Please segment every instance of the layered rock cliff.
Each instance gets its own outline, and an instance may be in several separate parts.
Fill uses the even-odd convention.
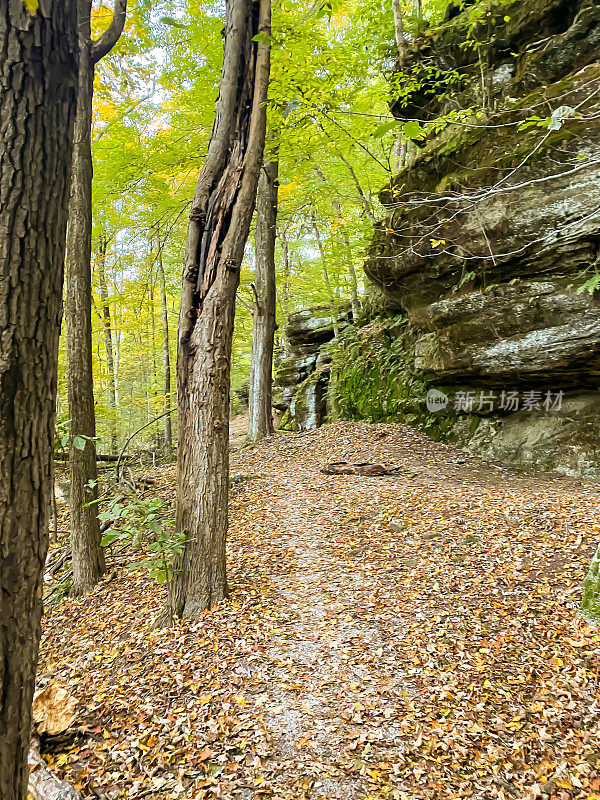
[[[490,14],[475,22],[470,10],[449,9],[448,21],[438,32],[415,43],[409,55],[408,69],[420,78],[402,92],[392,111],[400,119],[432,120],[451,111],[461,122],[432,128],[421,122],[426,137],[381,197],[389,213],[375,233],[364,270],[406,322],[401,332],[406,364],[412,374],[447,397],[423,406],[418,422],[443,429],[446,437],[479,453],[520,463],[587,475],[600,474],[600,304],[598,300],[600,284],[600,6],[590,0],[521,1],[490,6]],[[485,114],[459,112],[485,106]]]
[[[322,306],[301,310],[290,315],[284,332],[287,349],[275,371],[273,406],[283,413],[279,428],[294,430],[309,430],[320,426],[327,418],[327,390],[329,379],[331,359],[325,346],[348,325],[352,318],[350,304],[342,304],[332,313],[330,306]]]

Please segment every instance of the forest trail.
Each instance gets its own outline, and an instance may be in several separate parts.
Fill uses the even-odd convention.
[[[282,434],[256,448],[239,450],[232,457],[233,490],[229,550],[231,600],[197,620],[154,632],[149,625],[165,596],[142,572],[128,573],[119,567],[87,600],[70,600],[48,611],[40,679],[61,681],[80,701],[85,737],[51,763],[93,798],[194,798],[318,800],[544,797],[600,797],[597,696],[600,634],[575,617],[580,584],[598,539],[598,485],[549,475],[534,476],[495,466],[430,440],[406,426],[341,423],[307,434]],[[393,477],[328,476],[320,471],[328,461],[381,462],[400,468]],[[149,493],[172,497],[174,471],[156,470]]]

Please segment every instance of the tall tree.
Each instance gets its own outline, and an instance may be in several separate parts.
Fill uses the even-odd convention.
[[[185,549],[174,574],[171,614],[190,617],[216,604],[228,594],[225,549],[228,520],[228,469],[230,368],[236,294],[244,252],[252,218],[265,141],[267,92],[270,66],[270,0],[228,0],[226,10],[224,56],[214,126],[205,163],[198,180],[189,222],[182,282],[177,365],[179,429],[177,508],[177,529],[186,533]]]
[[[164,419],[164,450],[167,457],[171,457],[172,449],[171,397],[171,381],[170,348],[169,326],[165,275],[163,261],[163,255],[164,241],[160,243],[160,236],[157,263],[157,270],[160,288],[161,302],[162,340],[164,395],[163,407]]]
[[[111,24],[98,40],[93,41],[91,35],[91,0],[77,0],[79,55],[79,71],[68,232],[66,264],[67,272],[65,306],[67,352],[67,387],[70,422],[70,525],[73,578],[72,593],[83,594],[97,583],[105,568],[95,501],[97,477],[92,361],[91,311],[92,167],[91,138],[93,85],[95,66],[116,44],[124,27],[127,0],[115,0]]]
[[[251,362],[249,389],[249,424],[248,437],[250,441],[256,442],[273,433],[272,405],[272,377],[274,342],[276,323],[275,251],[278,185],[278,160],[268,160],[263,166],[259,180],[256,211],[255,254],[255,275],[254,279],[255,301],[253,312],[253,328]]]
[[[77,65],[77,38],[74,0],[51,0],[37,4],[0,0],[0,274],[0,520],[0,731],[0,797],[4,800],[26,800],[27,764],[31,727],[31,707],[40,634],[43,571],[48,545],[52,449],[57,386],[57,368],[69,182],[76,97]]]
[[[103,233],[99,242],[97,256],[98,279],[102,311],[102,323],[104,331],[108,385],[108,403],[110,414],[110,447],[112,453],[116,453],[117,447],[116,415],[117,411],[117,397],[115,363],[113,351],[113,338],[110,306],[106,273],[107,238]]]

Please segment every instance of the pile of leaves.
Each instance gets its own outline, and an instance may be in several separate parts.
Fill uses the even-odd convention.
[[[199,618],[159,630],[152,626],[165,601],[165,589],[148,579],[146,571],[113,570],[90,597],[67,600],[47,611],[39,679],[57,683],[79,699],[79,735],[71,749],[49,758],[50,765],[88,798],[220,798],[241,800],[318,798],[420,800],[435,798],[600,798],[598,664],[600,633],[576,616],[581,582],[599,538],[597,485],[549,475],[533,476],[488,464],[399,425],[340,423],[310,434],[286,434],[233,457],[232,474],[259,476],[234,484],[229,549],[231,599]],[[393,476],[324,475],[320,469],[330,461],[371,461],[402,466]],[[152,495],[173,498],[174,471],[154,471]]]

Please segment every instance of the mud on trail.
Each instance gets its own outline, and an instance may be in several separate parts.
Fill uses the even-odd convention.
[[[156,632],[149,626],[165,597],[143,572],[129,573],[119,567],[91,596],[48,609],[39,679],[60,681],[79,699],[82,734],[69,751],[50,758],[51,765],[90,798],[304,798],[395,798],[600,798],[598,683],[600,634],[576,617],[580,585],[598,540],[598,485],[547,475],[528,475],[487,463],[432,441],[405,426],[341,423],[307,434],[282,434],[256,448],[232,453],[232,476],[247,476],[232,489],[229,551],[231,599],[199,619]],[[402,468],[393,476],[372,477],[322,474],[326,462],[379,462]],[[173,497],[174,472],[156,470],[150,493]]]

